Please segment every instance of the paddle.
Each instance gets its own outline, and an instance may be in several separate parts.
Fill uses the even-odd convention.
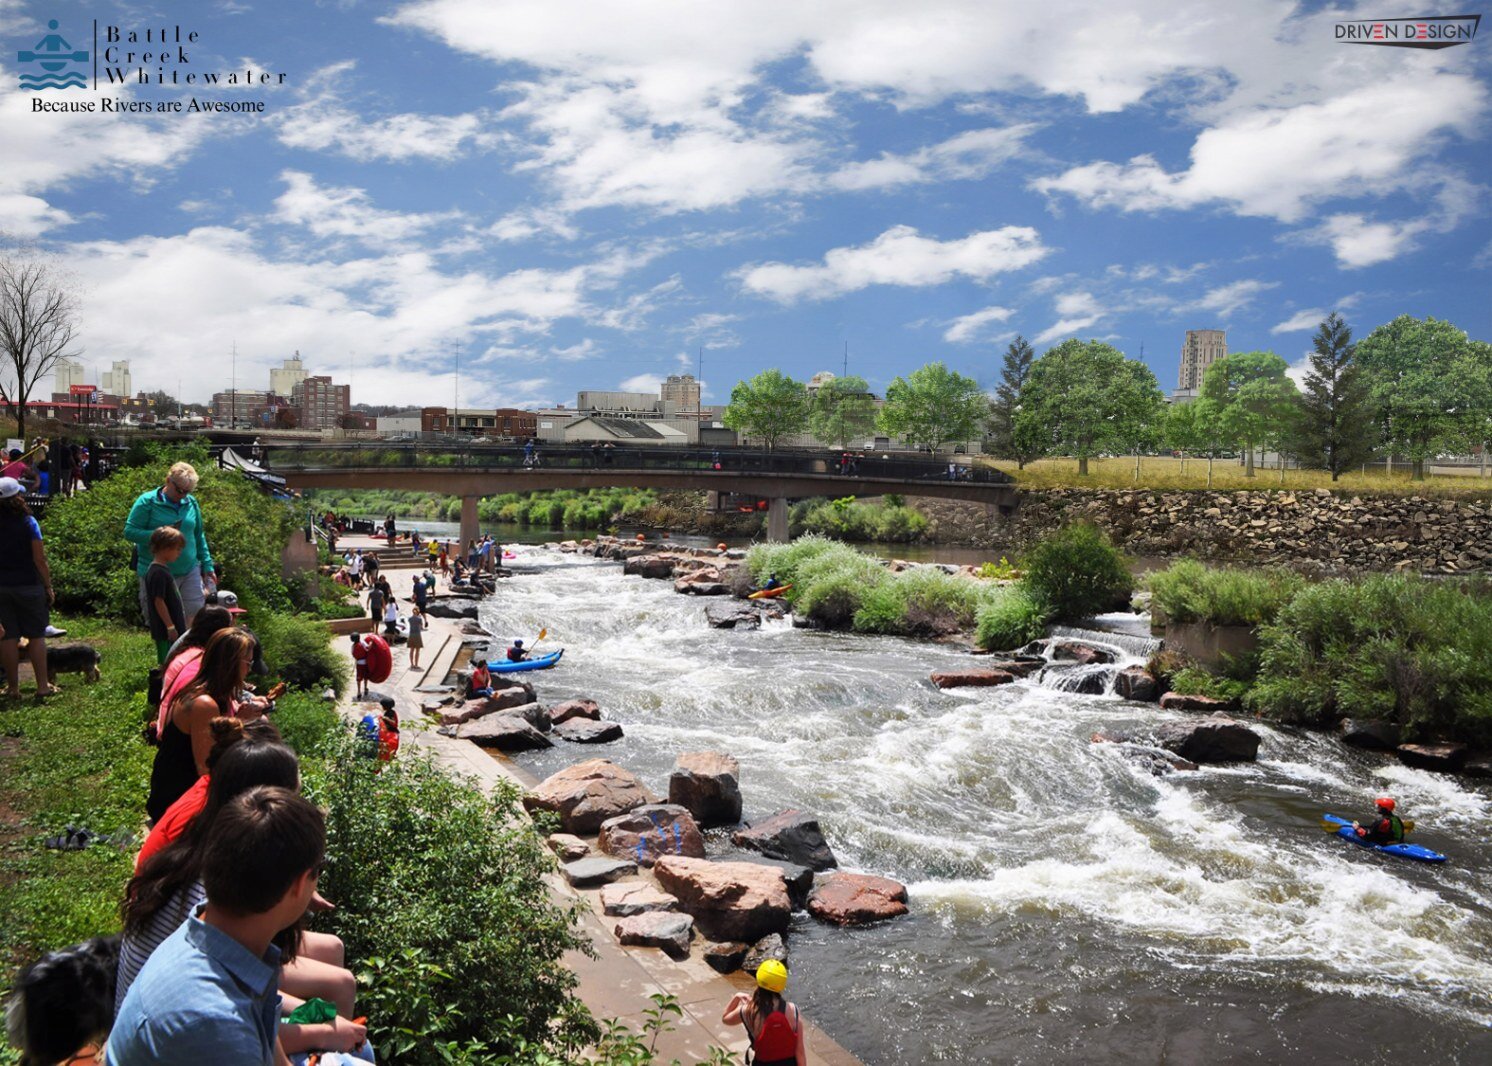
[[[1323,830],[1330,833],[1336,833],[1342,826],[1333,822],[1322,820],[1320,824]],[[1403,830],[1407,834],[1413,830],[1415,826],[1414,821],[1409,819],[1402,819]]]
[[[532,653],[533,648],[547,636],[547,628],[541,628],[539,634],[531,644],[529,648],[530,653]]]

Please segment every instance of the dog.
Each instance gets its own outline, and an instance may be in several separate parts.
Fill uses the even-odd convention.
[[[16,978],[13,992],[6,1007],[6,1029],[11,1045],[19,1049],[22,1066],[41,1066],[66,1060],[88,1045],[102,1046],[112,1025],[121,936],[98,937],[51,953],[22,970]]]
[[[48,684],[55,684],[58,673],[83,673],[88,683],[96,683],[100,677],[99,664],[101,656],[93,646],[80,642],[50,644],[47,649],[47,664]],[[20,644],[20,657],[24,662],[26,655],[27,641]],[[4,671],[0,668],[0,678],[4,678]]]

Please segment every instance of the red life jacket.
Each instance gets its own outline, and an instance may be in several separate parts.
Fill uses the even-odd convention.
[[[796,1061],[797,1034],[785,1010],[776,1010],[765,1017],[757,1034],[752,1040],[753,1061],[764,1066],[771,1063]]]

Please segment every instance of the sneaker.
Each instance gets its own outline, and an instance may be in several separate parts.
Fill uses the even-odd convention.
[[[66,635],[67,630],[50,625],[48,625],[44,632],[44,637],[49,638],[59,637]]]

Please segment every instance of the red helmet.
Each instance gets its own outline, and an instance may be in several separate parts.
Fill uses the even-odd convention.
[[[1381,797],[1376,800],[1375,806],[1380,809],[1391,812],[1395,809],[1396,804],[1394,799],[1390,797]]]

